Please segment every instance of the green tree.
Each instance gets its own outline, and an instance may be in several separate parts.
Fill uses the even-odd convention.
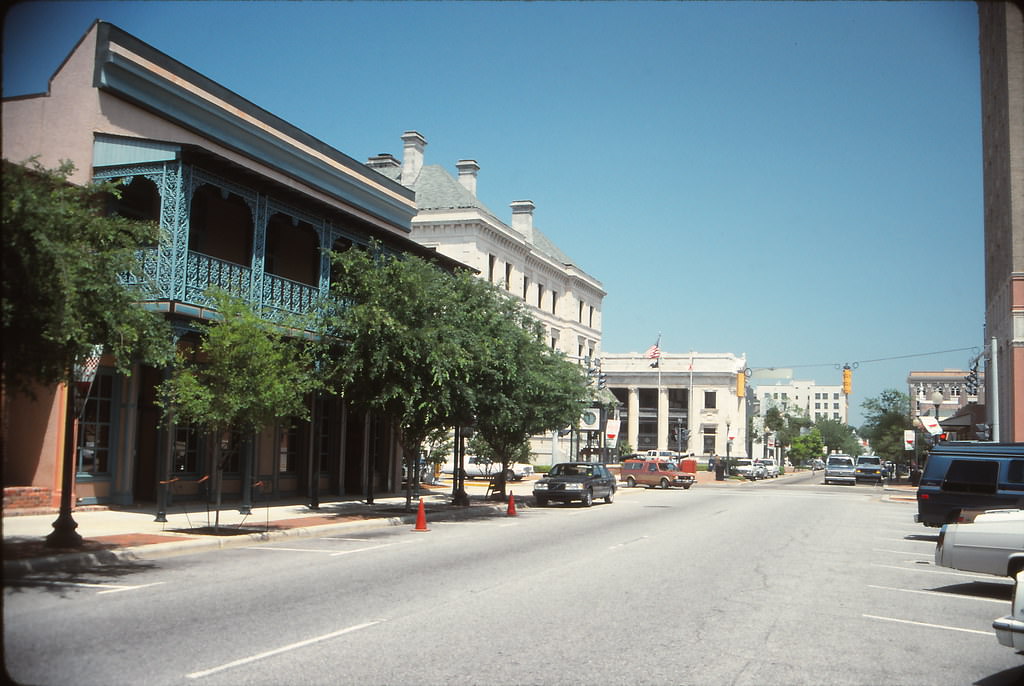
[[[823,454],[823,446],[822,437],[820,432],[816,427],[805,434],[794,437],[789,449],[789,456],[794,465],[799,466],[810,462],[815,459],[820,459]]]
[[[6,390],[29,392],[36,386],[73,381],[75,363],[88,357],[94,345],[102,345],[114,358],[118,371],[128,374],[134,362],[142,361],[161,366],[173,357],[172,333],[163,318],[138,305],[145,298],[139,289],[125,284],[122,275],[138,271],[138,248],[155,244],[160,236],[157,225],[104,214],[107,197],[121,193],[116,184],[104,182],[80,186],[67,181],[75,168],[69,161],[50,171],[33,159],[22,165],[3,160],[3,298],[2,302],[3,380]]]
[[[200,342],[196,354],[179,354],[178,362],[170,377],[158,387],[158,398],[166,417],[184,421],[200,427],[213,437],[216,501],[218,527],[223,465],[221,447],[222,437],[228,431],[258,432],[278,420],[286,418],[307,419],[306,395],[318,387],[319,383],[313,369],[313,350],[300,339],[286,338],[284,329],[259,317],[248,304],[221,291],[213,291],[212,295],[220,321],[200,325]]]
[[[819,431],[822,441],[830,453],[837,452],[853,456],[859,455],[863,452],[859,441],[853,427],[839,421],[830,419],[821,419],[814,424],[815,428]]]
[[[331,301],[325,309],[321,327],[327,348],[325,374],[330,384],[355,407],[382,415],[395,425],[409,475],[427,436],[439,430],[470,423],[473,390],[470,383],[471,345],[465,332],[474,318],[485,314],[472,311],[476,287],[470,274],[453,275],[420,258],[383,255],[376,244],[368,251],[356,248],[332,255],[334,270]],[[412,479],[407,480],[407,508],[411,505]]]
[[[862,402],[865,420],[860,429],[860,435],[868,439],[875,453],[897,463],[905,463],[903,431],[912,428],[910,417],[910,397],[895,389],[885,389],[877,396]]]

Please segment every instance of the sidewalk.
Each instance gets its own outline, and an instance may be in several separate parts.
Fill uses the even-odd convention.
[[[173,505],[166,514],[167,522],[155,522],[155,507],[90,507],[72,511],[78,534],[84,538],[81,548],[67,549],[48,548],[44,541],[59,513],[15,515],[5,512],[3,518],[3,546],[4,576],[8,577],[57,568],[113,564],[142,559],[151,559],[206,550],[250,545],[255,541],[323,535],[339,530],[350,531],[403,525],[414,526],[418,515],[418,499],[414,498],[409,512],[405,508],[405,494],[390,494],[374,498],[373,505],[357,499],[323,499],[318,510],[311,510],[306,499],[256,503],[249,515],[240,514],[236,503],[224,503],[215,532],[216,512],[205,504],[192,502]],[[427,522],[483,516],[507,515],[508,503],[486,499],[486,482],[466,482],[466,490],[470,498],[470,507],[451,505],[451,484],[420,487]],[[507,490],[515,496],[517,509],[532,492],[532,484],[512,482]]]

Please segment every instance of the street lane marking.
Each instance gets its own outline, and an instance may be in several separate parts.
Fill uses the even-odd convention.
[[[329,555],[331,556],[338,556],[367,551],[388,547],[397,544],[393,543],[392,543],[364,547],[350,550],[334,552]]]
[[[373,539],[362,538],[358,538],[344,537],[337,536],[339,537],[319,537],[319,540],[338,540],[342,541],[363,542],[368,542]]]
[[[283,547],[251,546],[246,546],[245,549],[269,551],[298,552],[326,553],[330,553],[330,550],[322,549],[295,548]]]
[[[1007,601],[998,599],[978,597],[973,595],[924,590],[914,589],[907,589],[874,585],[869,584],[868,587],[883,590],[887,590],[910,593],[937,596],[949,598],[950,597],[996,603],[1005,605]]]
[[[117,593],[127,591],[131,591],[149,587],[159,585],[166,582],[153,582],[153,583],[131,586],[123,586],[97,592],[98,595],[103,594]]]
[[[608,550],[615,550],[631,544],[639,542],[644,540],[649,537],[646,535],[641,536],[641,537],[610,546]]]
[[[871,566],[892,569],[897,569],[906,571],[923,572],[933,574],[943,574],[988,581],[994,583],[999,583],[1003,580],[999,577],[980,574],[973,574],[953,571],[951,570],[917,566],[909,567],[871,563]],[[1008,583],[1012,586],[1012,580]],[[919,565],[919,561],[914,564]]]
[[[290,644],[282,647],[230,662],[220,666],[184,675],[189,679],[199,679],[232,668],[260,660],[282,653],[300,648],[356,631],[370,627],[383,622],[385,620],[376,620],[356,625],[320,636]]]
[[[986,636],[995,636],[995,632],[989,632],[950,626],[934,624],[902,619],[863,614],[862,617],[885,621],[907,624],[931,628],[935,628],[947,630],[981,635]]]

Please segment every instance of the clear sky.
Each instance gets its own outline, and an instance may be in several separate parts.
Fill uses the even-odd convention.
[[[401,132],[416,129],[427,139],[426,164],[442,164],[455,175],[455,161],[468,157],[480,163],[478,196],[500,219],[511,222],[510,201],[529,199],[536,203],[535,224],[604,286],[603,349],[609,352],[643,351],[662,335],[662,350],[745,353],[750,367],[794,367],[797,378],[839,385],[839,365],[856,362],[850,423],[861,423],[860,403],[889,387],[905,391],[908,371],[965,367],[984,342],[983,218],[977,9],[972,2],[565,2],[358,2],[34,2],[9,8],[3,27],[3,95],[45,92],[48,79],[95,18],[110,22],[359,161],[386,151],[401,157]]]

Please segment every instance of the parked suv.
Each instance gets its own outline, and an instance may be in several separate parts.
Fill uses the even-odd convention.
[[[882,462],[880,457],[876,455],[863,455],[856,458],[855,467],[855,479],[858,483],[863,480],[868,481],[873,481],[880,484],[882,480]]]
[[[658,460],[627,460],[621,463],[620,479],[624,481],[629,488],[638,485],[666,488],[673,486],[689,489],[695,481],[695,475],[680,471],[675,463]]]
[[[1024,443],[948,442],[935,446],[929,454],[917,491],[918,513],[915,518],[919,523],[937,527],[947,523],[957,522],[965,511],[1004,508],[1024,508]]]

